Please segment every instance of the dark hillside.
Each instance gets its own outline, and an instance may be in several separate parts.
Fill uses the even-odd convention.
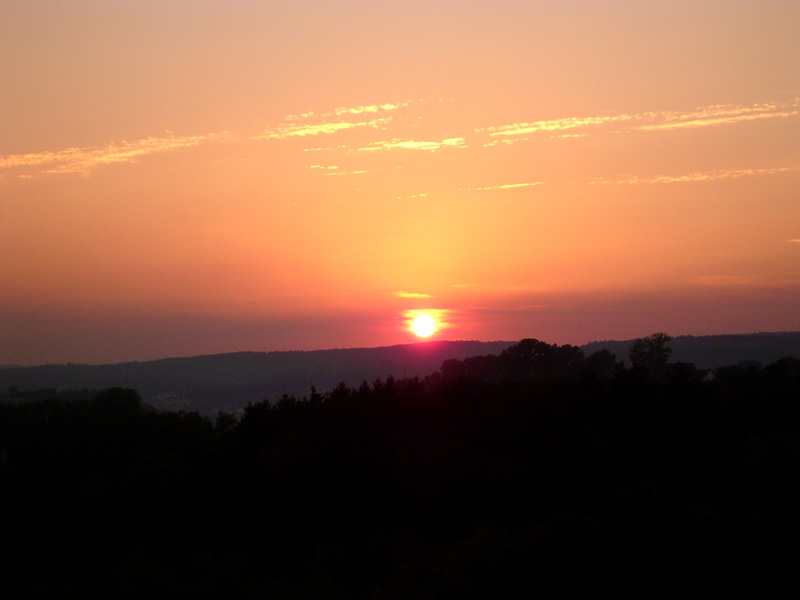
[[[102,389],[118,386],[137,389],[145,402],[164,409],[193,410],[214,414],[219,410],[236,412],[249,402],[258,401],[264,398],[277,399],[284,393],[300,396],[308,394],[312,385],[324,392],[343,381],[351,386],[391,375],[397,378],[429,375],[437,370],[446,359],[498,353],[514,342],[438,341],[373,348],[337,349],[312,351],[261,352],[243,352],[103,365],[70,364],[0,369],[0,388],[4,393],[11,386],[27,390],[46,388],[58,390]]]
[[[776,332],[766,333],[703,336],[678,336],[673,338],[669,344],[673,351],[669,360],[676,362],[694,363],[698,369],[711,369],[723,366],[736,364],[746,361],[756,361],[764,365],[774,362],[785,356],[800,357],[800,332]],[[590,343],[581,347],[587,355],[601,349],[608,349],[616,354],[618,358],[628,364],[628,351],[634,340],[623,341],[599,341]]]
[[[11,385],[23,390],[51,389],[58,390],[96,390],[119,386],[137,389],[146,403],[167,410],[196,410],[210,415],[219,411],[238,412],[248,403],[266,398],[275,400],[285,393],[301,397],[308,394],[313,385],[320,393],[329,390],[342,381],[349,385],[357,385],[390,375],[398,378],[428,375],[438,370],[446,360],[499,354],[514,342],[438,341],[389,347],[278,352],[244,352],[104,365],[85,365],[77,364],[0,368],[0,392],[6,392]],[[670,342],[672,361],[693,363],[702,370],[752,360],[767,364],[786,356],[800,357],[800,332],[708,336],[678,336]],[[621,361],[626,361],[632,340],[595,342],[581,347],[586,356],[602,348],[610,349]]]

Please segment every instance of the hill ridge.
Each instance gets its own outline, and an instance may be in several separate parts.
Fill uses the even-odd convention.
[[[417,343],[374,347],[276,351],[243,351],[95,365],[74,364],[0,368],[0,391],[4,392],[12,386],[26,390],[49,388],[56,390],[102,389],[116,386],[136,389],[146,402],[165,410],[196,410],[206,413],[220,410],[238,412],[248,403],[266,398],[275,400],[285,393],[301,397],[309,393],[311,386],[324,393],[342,381],[351,386],[391,375],[396,378],[426,376],[438,370],[445,360],[498,353],[517,342],[505,341],[484,342],[472,340],[451,341],[437,340]],[[683,335],[674,337],[670,343],[672,361],[694,363],[698,368],[709,369],[750,360],[767,364],[785,356],[800,357],[800,332],[760,332],[751,334],[721,334],[706,336]],[[579,346],[588,355],[605,347],[625,362],[632,339],[597,341]]]

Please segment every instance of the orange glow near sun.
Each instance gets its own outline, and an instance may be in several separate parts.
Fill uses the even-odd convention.
[[[411,322],[411,329],[416,336],[425,338],[429,337],[436,331],[437,327],[435,319],[430,315],[426,313],[421,313],[415,316]]]

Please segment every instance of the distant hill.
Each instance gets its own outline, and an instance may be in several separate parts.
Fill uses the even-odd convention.
[[[195,411],[210,414],[220,411],[238,412],[249,402],[257,402],[264,398],[274,401],[286,393],[300,397],[308,395],[312,386],[322,393],[342,382],[355,387],[363,381],[373,382],[376,378],[425,376],[437,371],[445,360],[499,353],[516,342],[438,341],[385,347],[304,351],[242,352],[102,365],[69,364],[26,367],[0,367],[0,391],[6,392],[11,385],[21,390],[55,389],[60,390],[103,389],[116,386],[136,389],[146,402],[162,409]],[[670,342],[672,362],[691,362],[703,370],[748,360],[768,364],[786,356],[800,357],[800,332],[704,336],[678,336]],[[604,348],[611,350],[620,360],[627,361],[628,350],[633,340],[592,342],[581,347],[587,355]]]
[[[675,336],[668,345],[673,350],[670,358],[670,362],[693,362],[698,369],[711,369],[744,361],[756,361],[764,365],[771,363],[785,356],[800,357],[800,332],[779,332],[777,333],[766,333],[696,336]],[[604,348],[613,352],[628,365],[628,351],[634,340],[624,341],[598,341],[587,344],[581,347],[587,355]]]
[[[307,396],[312,385],[322,393],[343,381],[351,386],[391,375],[397,378],[429,375],[438,370],[446,359],[498,353],[515,342],[436,341],[383,347],[310,351],[243,352],[102,365],[77,364],[0,368],[0,390],[6,392],[11,385],[21,390],[49,388],[57,390],[103,389],[116,386],[136,389],[147,403],[166,410],[187,410],[213,413],[219,410],[236,412],[249,402],[257,402],[264,398],[275,401],[283,394]]]

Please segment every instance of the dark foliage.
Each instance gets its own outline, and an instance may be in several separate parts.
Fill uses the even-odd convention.
[[[629,359],[632,365],[636,368],[647,370],[653,373],[661,372],[666,366],[670,355],[673,350],[666,345],[671,341],[671,337],[664,333],[654,333],[649,336],[635,340],[631,345],[629,352]]]
[[[743,366],[720,369],[714,382],[701,382],[692,370],[677,370],[663,377],[622,367],[609,352],[584,357],[580,349],[526,340],[499,355],[446,361],[439,372],[425,379],[379,380],[354,388],[341,384],[329,392],[249,404],[240,420],[222,412],[214,420],[194,413],[157,412],[143,405],[135,391],[115,388],[87,400],[54,398],[0,403],[0,538],[10,553],[2,583],[16,597],[46,598],[57,596],[240,598],[476,598],[517,596],[520,589],[552,597],[570,597],[613,590],[615,596],[664,597],[688,593],[770,592],[793,573],[800,517],[800,360],[787,358],[765,367]]]

